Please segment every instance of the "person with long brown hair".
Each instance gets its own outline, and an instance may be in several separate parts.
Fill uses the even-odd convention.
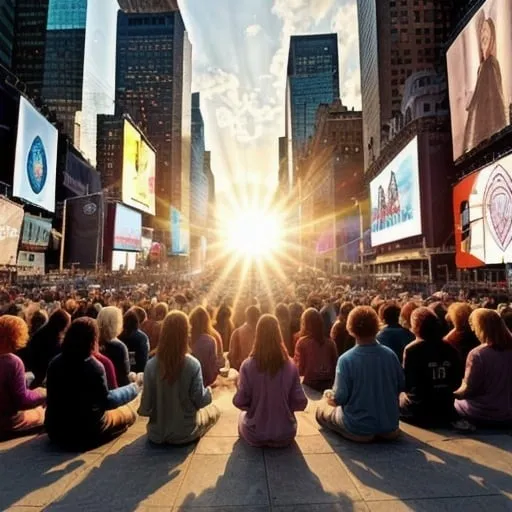
[[[506,326],[503,320],[496,311],[482,308],[473,311],[469,319],[470,325],[481,344],[470,352],[467,359],[464,379],[462,385],[455,393],[456,398],[455,407],[460,416],[474,423],[487,425],[512,427],[512,335]]]
[[[242,363],[250,354],[253,348],[256,326],[261,314],[260,309],[256,306],[251,306],[247,308],[245,313],[246,321],[241,327],[236,328],[233,332],[230,342],[230,346],[228,355],[228,359],[231,367],[239,371]]]
[[[280,303],[275,307],[275,316],[277,317],[280,327],[284,342],[290,356],[293,357],[294,353],[294,348],[293,337],[291,331],[291,318],[289,309],[287,305],[288,304]]]
[[[205,308],[201,306],[197,306],[191,313],[189,317],[191,326],[191,334],[190,345],[193,356],[199,360],[201,366],[204,384],[206,386],[212,385],[217,379],[219,367],[217,363],[217,352],[216,341],[213,335],[213,329],[210,317]]]
[[[229,350],[229,345],[232,334],[235,328],[234,324],[232,320],[233,312],[229,306],[224,304],[218,309],[216,314],[214,327],[216,331],[220,333],[223,347],[223,351],[226,352]]]
[[[297,425],[294,413],[306,409],[307,399],[301,386],[298,371],[289,356],[281,334],[279,323],[276,317],[271,315],[263,315],[257,323],[254,347],[249,358],[245,360],[241,366],[237,392],[232,403],[242,411],[239,418],[239,434],[248,444],[255,446],[284,447],[292,443],[296,435]]]
[[[319,312],[313,308],[309,308],[302,314],[300,336],[295,348],[294,360],[299,370],[299,374],[304,378],[303,383],[315,390],[321,392],[332,387],[334,381],[337,359],[337,351],[335,343],[330,339],[324,337],[324,326],[322,318]]]
[[[139,415],[149,417],[147,432],[149,440],[157,444],[185,444],[201,438],[218,420],[220,412],[212,402],[211,388],[204,388],[200,362],[190,354],[188,344],[190,327],[188,317],[182,311],[173,311],[167,315],[163,323],[156,355],[148,362],[144,374],[144,385]]]
[[[346,326],[349,313],[356,307],[352,302],[343,302],[340,307],[338,318],[331,330],[330,336],[336,345],[338,355],[340,356],[355,346],[355,340],[348,332]]]
[[[453,328],[443,339],[458,351],[463,366],[465,365],[468,355],[472,349],[478,347],[479,342],[469,323],[470,316],[473,310],[469,304],[461,302],[455,302],[449,306],[446,318],[453,327]]]

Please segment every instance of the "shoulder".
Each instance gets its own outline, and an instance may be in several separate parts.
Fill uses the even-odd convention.
[[[419,340],[415,340],[417,341],[413,341],[406,346],[405,350],[407,354],[414,354],[423,350],[424,344],[424,342]],[[445,345],[448,346],[450,345]]]
[[[11,369],[15,370],[24,369],[23,361],[15,354],[10,353],[0,356],[0,366],[4,369]]]
[[[394,359],[398,360],[394,351],[386,346],[381,344],[377,344],[377,349],[383,358],[390,359]]]
[[[249,358],[245,359],[241,365],[240,369],[240,373],[245,372],[250,372],[254,370],[257,367],[255,359],[252,357],[247,357]]]
[[[194,356],[190,354],[186,354],[183,366],[184,369],[191,372],[194,372],[201,369],[201,365],[198,359],[194,357]]]

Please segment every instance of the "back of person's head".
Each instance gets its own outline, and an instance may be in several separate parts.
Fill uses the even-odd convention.
[[[100,311],[97,318],[98,326],[100,334],[100,342],[102,343],[110,341],[116,338],[121,334],[123,327],[123,318],[122,311],[118,308],[114,306],[107,306]]]
[[[512,332],[512,311],[505,311],[500,315],[508,329]]]
[[[358,306],[350,312],[347,321],[347,329],[350,335],[351,335],[358,340],[374,340],[380,328],[380,324],[378,316],[374,308],[367,306]]]
[[[138,319],[139,325],[142,325],[147,319],[147,314],[145,310],[142,307],[138,306],[133,306],[128,310],[134,312]]]
[[[442,336],[443,336],[441,324],[438,318],[433,311],[426,307],[420,307],[415,309],[411,315],[411,330],[418,340],[433,341],[437,341],[442,340]]]
[[[32,314],[30,318],[30,333],[33,334],[36,332],[47,323],[49,318],[48,314],[45,310],[39,309]]]
[[[64,333],[69,327],[71,323],[71,316],[68,312],[63,309],[58,309],[51,314],[47,323],[45,327],[46,330],[59,335],[63,335]]]
[[[97,322],[93,319],[86,317],[82,317],[73,321],[71,325],[67,331],[62,344],[62,353],[65,357],[77,360],[84,360],[97,350],[99,338],[99,332]]]
[[[254,306],[250,306],[246,309],[245,314],[246,322],[251,326],[255,328],[261,316],[261,314],[260,309],[256,306],[252,305]]]
[[[283,340],[278,320],[274,315],[264,314],[259,320],[256,327],[256,331],[255,340],[251,356],[256,362],[259,372],[268,374],[272,376],[276,375],[288,359],[288,353]]]
[[[400,324],[406,329],[410,329],[411,324],[410,323],[410,319],[413,311],[418,308],[418,304],[413,301],[409,301],[404,304],[401,309],[399,320]]]
[[[473,311],[470,316],[469,323],[480,343],[485,344],[499,350],[512,350],[512,335],[503,320],[495,310],[480,308]]]
[[[200,336],[204,334],[211,335],[213,330],[211,320],[209,315],[206,309],[202,306],[198,306],[190,313],[189,318],[191,329],[191,343],[195,343]]]
[[[132,334],[138,330],[140,326],[139,318],[135,311],[130,309],[124,314],[123,319],[123,334],[128,336]]]
[[[455,302],[449,306],[447,314],[447,318],[453,326],[457,331],[464,331],[469,329],[469,318],[473,311],[471,307],[468,303],[460,302]]]
[[[379,312],[379,317],[382,322],[387,325],[397,325],[399,322],[401,312],[401,308],[394,302],[386,302],[380,307]]]
[[[308,308],[303,314],[301,318],[301,324],[300,337],[308,337],[314,339],[317,343],[323,344],[325,340],[324,331],[324,323],[322,317],[320,313],[317,309],[313,308]]]
[[[96,305],[89,305],[85,313],[85,316],[92,319],[97,319],[99,311],[99,308],[96,307]]]
[[[233,314],[231,307],[227,305],[224,305],[220,306],[216,314],[216,322],[219,326],[223,326],[229,323]]]
[[[291,320],[290,311],[287,305],[283,303],[278,303],[275,309],[275,315],[277,318],[280,324],[289,324]]]
[[[339,320],[347,322],[346,321],[350,313],[355,307],[354,303],[349,301],[346,301],[342,303],[340,307],[338,316]]]
[[[171,384],[175,382],[179,376],[185,357],[188,352],[189,326],[189,321],[187,315],[180,311],[172,311],[166,317],[163,322],[157,350],[157,355],[160,374],[162,380],[166,380]]]
[[[0,317],[0,355],[14,353],[26,346],[29,336],[28,326],[24,320],[16,316],[10,315],[4,315]]]
[[[154,310],[155,320],[158,321],[163,321],[166,317],[169,311],[169,309],[168,304],[164,302],[161,302],[156,305]]]

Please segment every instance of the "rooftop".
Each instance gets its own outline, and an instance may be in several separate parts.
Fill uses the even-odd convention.
[[[176,0],[118,0],[120,7],[124,12],[131,13],[152,13],[169,12],[179,10],[178,1]]]

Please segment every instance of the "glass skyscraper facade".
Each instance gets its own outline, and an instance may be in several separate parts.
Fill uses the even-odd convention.
[[[114,28],[116,24],[118,7],[117,0],[50,0],[48,10],[43,87],[43,97],[51,110],[55,110],[67,133],[92,164],[96,165],[97,114],[113,114],[115,109],[115,64],[116,36]]]
[[[15,0],[0,0],[0,64],[9,69],[11,68],[14,36],[15,12]]]
[[[116,80],[116,107],[119,111],[129,113],[146,134],[157,151],[156,193],[157,197],[156,234],[166,243],[165,233],[169,232],[169,210],[171,206],[180,211],[185,231],[189,230],[190,210],[191,132],[192,127],[191,104],[191,47],[180,12],[144,13],[127,13],[120,11],[118,17]]]
[[[291,168],[291,185],[295,182],[296,167],[297,161],[301,155],[309,138],[314,134],[316,116],[319,105],[323,103],[332,103],[340,95],[338,44],[337,34],[323,34],[308,36],[291,36],[287,74],[287,95],[286,123],[287,131],[286,135],[291,144],[291,152],[288,157]]]

